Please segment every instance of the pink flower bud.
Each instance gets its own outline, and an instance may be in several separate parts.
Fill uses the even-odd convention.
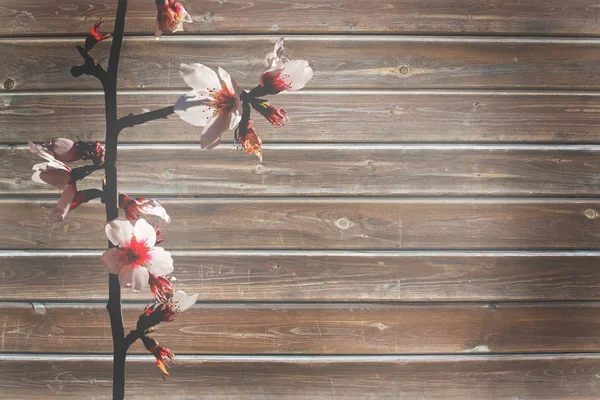
[[[252,104],[257,111],[262,115],[273,125],[280,127],[282,127],[290,121],[290,119],[286,111],[281,108],[275,107],[271,105],[266,101],[257,104],[253,103]]]
[[[161,345],[153,338],[148,337],[144,339],[144,344],[148,351],[154,355],[157,361],[156,362],[157,367],[161,370],[164,375],[170,375],[167,370],[167,366],[174,362],[174,353],[169,349]]]
[[[262,163],[262,141],[254,129],[252,120],[253,119],[249,118],[247,124],[241,123],[238,127],[235,132],[235,144],[241,146],[241,148],[249,154],[255,154],[259,159]]]
[[[186,22],[190,23],[193,22],[190,16],[180,2],[173,0],[155,0],[157,11],[157,28],[154,36],[158,39],[162,33],[174,33],[179,31],[183,31],[183,23]]]

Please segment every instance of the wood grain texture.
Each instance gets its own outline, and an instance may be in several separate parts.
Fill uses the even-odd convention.
[[[587,302],[577,303],[424,304],[401,305],[395,304],[305,304],[198,304],[178,317],[174,322],[162,324],[152,336],[179,354],[422,354],[477,353],[596,352],[600,349],[600,304]],[[2,352],[89,353],[110,353],[110,328],[104,304],[38,303],[0,303],[1,313],[4,317]],[[123,312],[126,329],[132,329],[145,306],[141,303],[124,305]],[[128,352],[145,354],[144,346],[137,341]]]
[[[163,399],[188,400],[203,397],[222,400],[295,400],[318,399],[332,400],[347,399],[427,399],[442,398],[452,400],[477,399],[502,400],[515,398],[541,400],[563,399],[596,400],[599,387],[597,375],[600,371],[598,355],[571,355],[544,356],[508,356],[358,357],[345,358],[331,357],[180,357],[169,379],[161,379],[153,361],[148,357],[132,356],[127,358],[127,399],[159,400]],[[54,356],[56,357],[21,356],[3,356],[0,360],[0,371],[4,379],[0,380],[0,388],[6,400],[100,399],[108,397],[110,393],[111,363],[107,357]]]
[[[241,252],[177,252],[173,253],[177,286],[188,293],[199,293],[200,301],[300,301],[349,302],[371,301],[513,301],[517,300],[546,301],[600,300],[600,278],[598,272],[600,257],[597,253],[489,253],[407,252],[373,253],[351,252],[346,253],[249,251]],[[0,288],[0,301],[33,299],[37,301],[60,300],[106,300],[106,285],[107,271],[99,264],[100,252],[79,255],[67,253],[60,254],[39,252],[18,253],[0,254],[0,275],[3,279]],[[123,291],[124,299],[147,300],[147,294]]]
[[[600,123],[597,116],[600,111],[600,97],[594,94],[550,92],[526,92],[428,91],[303,91],[275,96],[271,102],[287,110],[293,121],[284,129],[275,129],[260,117],[254,119],[256,128],[264,142],[380,142],[391,143],[414,142],[522,142],[600,143]],[[0,91],[0,143],[19,144],[31,140],[39,142],[56,135],[104,140],[104,101],[101,93],[18,94]],[[120,143],[149,142],[198,142],[201,130],[174,116],[125,130],[120,134]],[[175,91],[153,92],[129,92],[119,95],[119,113],[124,115],[162,108],[173,103],[182,92]],[[232,142],[232,133],[225,133],[225,142]],[[87,121],[83,131],[78,121]]]
[[[574,200],[444,199],[300,199],[296,198],[276,199],[220,199],[168,200],[162,202],[174,220],[168,229],[164,247],[171,249],[450,249],[597,249],[600,236],[598,213],[600,202],[593,200]],[[53,224],[49,218],[54,201],[36,200],[10,200],[0,200],[2,211],[0,223],[2,227],[0,245],[2,249],[103,249],[106,241],[100,203],[87,204],[73,211],[62,224]]]
[[[147,196],[157,195],[234,196],[328,196],[335,195],[358,196],[404,195],[413,196],[460,195],[521,196],[600,196],[600,146],[484,146],[372,145],[323,145],[265,145],[263,163],[232,146],[223,145],[210,151],[201,150],[199,146],[121,146],[119,153],[120,190],[126,193]],[[14,148],[0,146],[0,194],[56,194],[56,188],[31,181],[31,167],[41,160],[23,147]],[[79,188],[100,187],[101,171],[80,183]]]
[[[592,90],[600,88],[600,39],[548,39],[373,36],[350,37],[344,36],[294,36],[285,40],[288,58],[309,60],[316,74],[306,88],[395,89],[427,88],[434,89],[496,88],[501,89],[549,89]],[[180,63],[200,62],[216,69],[219,65],[227,70],[243,88],[250,89],[258,84],[259,77],[265,70],[264,55],[271,51],[277,36],[265,36],[189,37],[168,37],[159,41],[145,37],[130,37],[125,40],[121,59],[118,85],[119,89],[189,89],[178,72]],[[12,78],[15,90],[71,90],[99,89],[98,81],[88,76],[73,79],[70,72],[72,66],[81,62],[74,46],[83,44],[83,39],[1,39],[0,44],[0,83]],[[92,50],[99,62],[106,64],[109,43],[102,43]]]
[[[563,2],[556,0],[530,0],[526,2],[515,0],[498,2],[490,0],[477,1],[441,0],[423,2],[418,0],[371,0],[367,1],[345,0],[306,0],[301,3],[281,0],[259,0],[250,2],[239,0],[229,0],[225,2],[209,2],[197,0],[183,1],[186,8],[193,18],[194,23],[185,25],[186,33],[205,33],[210,34],[235,33],[426,33],[560,35],[600,35],[600,26],[597,19],[597,3],[593,0],[582,0]],[[0,14],[0,35],[83,34],[88,32],[92,23],[101,18],[105,20],[106,30],[110,31],[114,22],[115,2],[73,0],[68,3],[49,2],[41,0],[26,0],[15,4],[5,3]],[[153,34],[156,15],[154,6],[147,2],[132,2],[129,9],[126,29],[128,33]]]

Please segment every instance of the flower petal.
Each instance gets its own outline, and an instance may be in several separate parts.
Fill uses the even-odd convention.
[[[127,244],[131,239],[134,234],[134,227],[128,220],[124,219],[115,219],[106,224],[105,229],[106,234],[108,238],[114,245],[119,246],[123,246]]]
[[[183,291],[176,291],[172,298],[173,303],[175,303],[177,308],[177,312],[182,312],[188,309],[195,304],[196,300],[197,300],[198,294],[193,295],[189,296]]]
[[[65,217],[70,209],[72,201],[77,193],[77,189],[75,184],[69,184],[64,190],[52,213],[52,219],[56,222],[63,221]]]
[[[173,270],[173,260],[170,252],[166,251],[160,247],[156,247],[149,251],[150,260],[146,266],[150,273],[157,275],[162,276],[170,274]]]
[[[214,89],[220,89],[221,85],[217,74],[211,69],[201,64],[196,63],[192,64],[181,63],[180,66],[180,74],[186,83],[197,92],[202,95],[207,95],[209,90]]]
[[[29,141],[28,144],[30,152],[46,160],[47,161],[51,161],[55,160],[54,156],[50,153],[42,148],[34,144],[33,142]]]
[[[58,189],[63,190],[69,183],[71,179],[71,175],[70,171],[66,171],[62,169],[53,169],[50,165],[46,165],[45,168],[39,169],[32,175],[32,178],[35,182],[49,184],[53,186]],[[43,163],[41,164],[37,164],[33,167],[37,167],[43,164],[51,164],[49,163]]]
[[[119,280],[121,287],[127,288],[131,287],[131,285],[133,277],[132,278],[134,267],[131,265],[125,265],[120,269],[118,273],[119,277]]]
[[[121,268],[128,264],[123,261],[124,257],[121,257],[122,250],[118,248],[111,248],[106,250],[101,257],[101,263],[109,269],[110,273],[117,274],[120,272]]]
[[[201,148],[206,149],[210,149],[215,147],[220,143],[221,135],[229,128],[230,122],[230,117],[221,114],[217,114],[212,118],[206,126],[205,126],[201,136]]]
[[[287,62],[283,65],[283,69],[282,73],[289,75],[290,82],[290,86],[289,90],[298,90],[304,87],[309,80],[313,77],[313,71],[306,60],[294,60]]]
[[[210,97],[205,95],[201,95],[195,91],[191,91],[178,99],[174,106],[175,113],[183,120],[195,126],[205,126],[213,115],[215,110],[210,106],[213,99]]]
[[[223,68],[219,67],[218,70],[218,75],[219,75],[222,86],[226,87],[230,92],[235,94],[237,98],[238,97],[240,96],[242,91],[241,89],[233,79],[228,72],[226,72]]]
[[[269,71],[282,68],[285,60],[283,55],[284,49],[283,43],[284,39],[280,37],[275,43],[273,52],[267,54],[266,58],[267,70]]]
[[[153,226],[148,223],[145,219],[139,219],[136,223],[134,229],[134,234],[137,240],[141,242],[142,241],[146,241],[146,246],[150,248],[154,247],[156,240],[156,232]]]
[[[191,17],[188,12],[187,12],[183,6],[182,4],[181,6],[181,12],[183,16],[183,21],[188,23],[192,23],[193,21]]]
[[[131,275],[131,286],[134,291],[138,291],[144,289],[149,288],[149,273],[147,269],[143,267],[137,267],[133,269]]]

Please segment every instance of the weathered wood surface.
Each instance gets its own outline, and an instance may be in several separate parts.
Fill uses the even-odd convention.
[[[450,89],[480,88],[517,89],[571,89],[591,90],[600,88],[600,40],[594,39],[491,38],[372,36],[353,37],[343,36],[294,36],[285,41],[289,59],[308,59],[316,73],[306,88],[388,89],[409,88]],[[214,68],[222,65],[242,87],[249,89],[257,85],[259,77],[265,70],[265,54],[271,51],[277,36],[235,36],[219,37],[209,36],[195,38],[189,37],[168,37],[159,41],[146,37],[132,37],[125,40],[120,64],[119,89],[189,89],[178,72],[180,63],[200,62]],[[82,39],[27,39],[0,39],[0,82],[12,79],[13,90],[71,90],[99,89],[98,81],[87,76],[74,79],[70,72],[72,66],[81,62],[74,46],[84,44]],[[92,51],[100,62],[106,64],[109,43],[101,43]]]
[[[541,356],[476,356],[344,357],[180,357],[168,379],[161,379],[153,361],[147,357],[132,356],[127,358],[127,399],[160,400],[164,399],[187,400],[201,397],[228,400],[294,400],[317,399],[333,400],[346,399],[427,399],[442,398],[452,400],[477,399],[501,400],[518,398],[540,400],[565,399],[596,400],[599,387],[597,375],[600,371],[600,356],[593,354]],[[110,395],[111,365],[108,357],[4,355],[0,360],[0,387],[6,400],[37,399],[104,399]]]
[[[360,302],[365,301],[495,301],[600,300],[600,255],[596,252],[585,253],[443,252],[381,252],[375,253],[353,252],[322,252],[232,251],[206,252],[174,252],[175,268],[173,275],[177,277],[177,287],[189,293],[199,293],[200,301],[326,301]],[[0,300],[106,300],[106,270],[99,262],[101,251],[83,254],[35,252],[13,252],[0,255]],[[124,290],[123,299],[148,300],[148,294]]]
[[[511,196],[515,195],[570,196],[596,196],[600,194],[600,146],[560,146],[436,145],[310,145],[264,145],[263,163],[231,145],[224,145],[209,151],[201,150],[199,146],[121,146],[119,154],[119,188],[122,192],[146,196],[157,195],[268,196],[322,196],[341,195],[356,196],[405,195],[414,196],[447,195],[451,196],[472,195]],[[41,160],[24,147],[13,148],[0,146],[0,194],[55,194],[56,188],[31,181],[31,167]],[[79,184],[80,188],[101,187],[102,170]]]
[[[303,91],[273,96],[272,103],[288,111],[293,121],[284,129],[274,129],[261,117],[253,119],[263,142],[386,142],[521,142],[600,143],[600,123],[598,117],[600,110],[600,96],[593,93],[531,92],[426,91]],[[0,143],[19,144],[28,140],[46,141],[50,134],[104,140],[104,98],[99,92],[41,94],[0,92]],[[201,130],[173,117],[155,121],[122,131],[119,143],[146,142],[198,142]],[[173,104],[182,91],[130,92],[118,96],[120,115],[136,114]],[[225,134],[226,141],[231,141],[232,134]],[[81,120],[86,122],[85,130],[81,128]]]
[[[300,3],[280,0],[259,0],[250,2],[238,0],[214,1],[187,0],[183,3],[195,22],[184,26],[187,33],[221,34],[226,33],[413,33],[502,34],[551,35],[600,35],[597,2],[593,0],[582,0],[563,2],[556,0],[508,0],[500,2],[489,0],[474,1],[448,0],[425,1],[415,0],[375,0],[363,1],[341,0],[305,0]],[[101,18],[105,20],[106,31],[110,31],[114,22],[116,4],[111,1],[93,1],[73,0],[68,3],[51,2],[40,0],[28,0],[17,3],[4,3],[0,15],[0,35],[33,35],[84,34],[88,32],[92,23]],[[154,6],[150,2],[134,1],[129,7],[126,29],[128,33],[150,34],[154,32],[156,13]]]
[[[455,304],[451,303],[415,304],[198,304],[171,323],[162,324],[152,336],[179,354],[421,354],[476,353],[595,352],[600,349],[600,304],[587,302],[583,303],[545,303]],[[88,353],[110,353],[110,327],[104,304],[50,303],[11,303],[1,303],[0,309],[3,316],[1,350],[5,352]],[[123,313],[126,329],[132,329],[144,308],[144,303],[124,305]],[[147,353],[142,344],[137,342],[130,349],[131,353]]]
[[[166,200],[162,202],[174,220],[167,230],[164,246],[169,249],[442,249],[597,249],[600,237],[598,210],[600,204],[598,200],[556,199],[398,199],[342,198],[322,199],[289,197],[284,199],[231,199],[223,198]],[[2,249],[104,249],[105,237],[101,208],[99,203],[88,204],[73,211],[62,224],[53,224],[49,218],[53,201],[0,199],[2,212],[0,245]]]

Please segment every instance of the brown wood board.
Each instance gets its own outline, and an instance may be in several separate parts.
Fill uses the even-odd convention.
[[[184,26],[186,33],[220,34],[227,33],[443,33],[470,34],[578,35],[600,35],[600,27],[597,20],[597,3],[593,0],[583,0],[564,2],[556,0],[541,0],[469,1],[371,0],[367,1],[345,0],[306,0],[301,3],[278,0],[260,0],[251,2],[235,0],[209,2],[197,0],[188,0],[183,3],[195,22]],[[112,30],[117,3],[110,1],[92,1],[72,0],[68,4],[38,0],[27,0],[14,4],[5,4],[0,15],[0,35],[31,35],[86,34],[97,19],[104,18],[106,31]],[[156,10],[152,3],[133,1],[128,6],[126,33],[154,34]]]
[[[304,302],[417,301],[497,301],[600,300],[600,278],[598,272],[600,257],[597,253],[526,253],[503,252],[492,253],[470,252],[382,252],[374,253],[352,252],[312,252],[242,251],[206,252],[177,252],[173,254],[177,287],[189,293],[199,293],[200,301],[300,301]],[[33,299],[37,301],[58,300],[106,300],[107,271],[100,263],[100,252],[81,254],[75,253],[13,252],[0,255],[0,276],[4,277],[0,291],[0,301]],[[123,290],[123,299],[147,300],[147,294]]]
[[[518,146],[476,145],[472,146],[432,145],[264,145],[262,163],[231,145],[224,145],[209,151],[201,150],[199,146],[122,146],[119,155],[119,187],[122,192],[141,195],[250,196],[329,196],[333,195],[356,196],[404,195],[411,196],[459,196],[478,195],[501,196],[598,196],[600,192],[600,146],[550,146],[534,145]],[[56,188],[31,181],[31,167],[42,161],[23,147],[14,148],[0,146],[0,194],[56,194]],[[79,188],[100,188],[103,175],[102,170],[79,183]]]
[[[127,360],[127,380],[126,395],[128,399],[158,400],[162,399],[187,400],[199,395],[226,400],[250,399],[259,400],[302,400],[313,398],[329,400],[344,399],[396,399],[403,397],[414,399],[444,398],[449,400],[526,398],[543,400],[560,399],[596,400],[598,391],[599,355],[509,356],[361,357],[183,357],[171,368],[172,374],[168,379],[161,379],[153,361],[148,357],[130,356]],[[4,378],[0,382],[0,388],[6,400],[15,400],[105,398],[110,396],[111,364],[108,357],[62,356],[9,356],[0,358],[0,371]]]
[[[412,89],[416,88],[441,89],[571,89],[593,90],[600,88],[600,39],[491,38],[372,36],[353,37],[341,36],[294,36],[285,41],[289,59],[307,59],[316,73],[306,89]],[[179,36],[166,38],[159,41],[145,37],[129,37],[124,43],[119,72],[118,89],[189,89],[178,72],[180,63],[202,63],[214,68],[221,66],[246,90],[258,85],[260,75],[265,71],[265,55],[272,50],[277,36],[255,36],[199,37]],[[83,44],[83,39],[68,38],[28,39],[0,39],[0,81],[17,91],[101,89],[96,79],[87,75],[76,79],[71,76],[71,66],[82,63],[74,46]],[[106,64],[110,43],[102,43],[93,49],[93,55],[101,63]]]
[[[166,380],[161,379],[153,361],[149,357],[131,356],[127,359],[127,380],[126,395],[128,399],[158,400],[162,399],[187,400],[199,395],[226,400],[251,399],[258,400],[353,399],[396,399],[403,397],[414,399],[442,398],[451,400],[524,398],[544,400],[559,399],[596,400],[598,391],[599,356],[591,354],[581,355],[568,355],[526,356],[513,356],[341,357],[181,357],[171,369],[172,375]],[[0,382],[0,388],[6,400],[27,399],[31,400],[101,398],[110,397],[112,369],[109,357],[69,356],[39,356],[7,355],[0,358],[0,371],[4,378]]]
[[[378,142],[391,143],[414,142],[519,142],[600,143],[600,123],[597,116],[600,111],[600,97],[592,93],[440,91],[315,91],[305,90],[272,97],[272,104],[284,108],[292,118],[290,124],[282,129],[273,128],[261,117],[254,118],[256,128],[264,142]],[[0,92],[1,115],[0,122],[0,143],[19,144],[29,140],[44,141],[54,136],[99,140],[104,140],[104,97],[98,92],[76,93],[20,93]],[[188,124],[174,116],[122,131],[120,143],[147,142],[198,142],[202,129]],[[182,91],[144,92],[126,91],[118,96],[120,115],[137,114],[167,106],[174,103]],[[224,144],[233,142],[233,133],[224,133]],[[81,121],[86,121],[86,127],[82,130]]]
[[[164,247],[171,249],[441,249],[597,249],[600,235],[597,225],[599,201],[593,200],[559,199],[360,199],[331,198],[239,199],[216,198],[168,200],[162,202],[173,218],[172,225],[167,228]],[[105,244],[103,204],[91,203],[74,210],[62,224],[55,224],[48,218],[56,200],[18,200],[6,199],[0,201],[2,231],[0,245],[2,249],[103,249]]]
[[[405,354],[594,352],[600,350],[600,305],[589,303],[553,303],[465,304],[461,303],[405,304],[199,304],[179,315],[175,321],[161,324],[152,336],[179,354]],[[0,309],[4,318],[2,352],[91,353],[110,353],[112,343],[108,318],[104,304],[50,303],[2,303]],[[123,310],[126,330],[133,329],[144,307],[142,303],[125,305]],[[143,345],[136,341],[130,353],[146,353]]]

